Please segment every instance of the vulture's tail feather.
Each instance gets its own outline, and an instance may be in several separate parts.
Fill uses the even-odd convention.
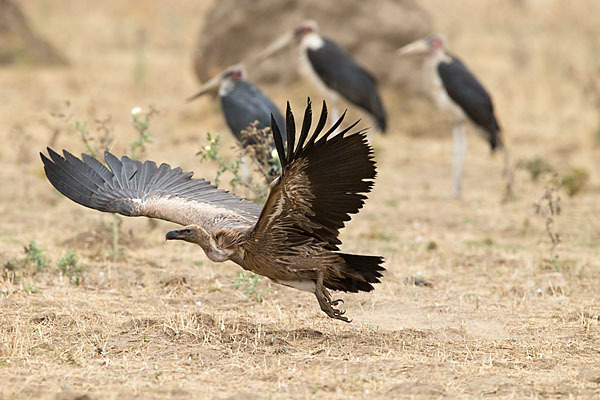
[[[377,256],[370,256],[341,253],[336,253],[343,258],[345,263],[341,267],[337,266],[338,272],[342,274],[343,278],[329,276],[330,277],[324,281],[324,285],[329,289],[355,293],[361,291],[368,292],[374,290],[373,283],[379,283],[385,269],[382,265],[384,261],[383,257]]]

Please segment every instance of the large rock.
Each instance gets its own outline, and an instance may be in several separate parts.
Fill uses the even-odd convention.
[[[393,52],[403,45],[431,32],[431,20],[428,14],[412,0],[341,0],[335,1],[313,0],[221,0],[216,2],[207,14],[199,36],[194,57],[195,72],[200,81],[205,81],[229,65],[239,62],[252,52],[258,51],[285,32],[293,29],[304,19],[313,19],[318,22],[322,34],[335,40],[377,77],[380,83],[396,86],[406,84],[414,70],[414,65],[409,62],[398,62],[398,56]],[[250,71],[251,80],[258,82],[289,82],[297,77],[295,57],[292,51],[286,51]]]
[[[0,0],[0,64],[24,63],[29,64],[52,65],[63,65],[67,63],[66,58],[48,42],[33,32],[27,20],[18,5],[9,0]]]

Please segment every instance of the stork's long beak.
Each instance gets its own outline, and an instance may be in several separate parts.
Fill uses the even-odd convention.
[[[290,31],[281,36],[270,44],[262,51],[250,56],[247,60],[247,64],[259,63],[268,58],[272,56],[282,50],[288,46],[293,42],[294,36],[293,32]]]
[[[208,93],[216,92],[220,84],[221,76],[217,75],[201,85],[199,91],[195,94],[187,98],[186,101],[189,102],[194,100]]]
[[[429,49],[426,39],[419,39],[402,47],[395,52],[402,56],[426,53]]]

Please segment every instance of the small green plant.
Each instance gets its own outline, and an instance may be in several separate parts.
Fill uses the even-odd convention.
[[[115,262],[124,257],[124,251],[119,245],[119,240],[122,223],[122,220],[120,216],[116,214],[112,214],[112,220],[109,225],[112,233],[112,249],[107,252],[109,257]]]
[[[535,182],[543,175],[555,172],[555,168],[547,161],[540,157],[535,157],[528,160],[520,161],[517,165],[528,171],[532,181]]]
[[[432,251],[438,249],[439,246],[438,245],[435,241],[429,241],[426,246],[426,248],[428,251]]]
[[[79,257],[73,252],[67,250],[65,254],[61,257],[57,263],[57,270],[65,276],[68,277],[71,284],[80,285],[83,277],[82,276],[83,271],[87,268],[86,266],[79,264]]]
[[[258,121],[254,121],[245,129],[241,131],[242,145],[242,152],[255,161],[255,164],[259,171],[265,178],[265,180],[269,183],[280,175],[281,171],[281,166],[278,154],[275,148],[270,127],[258,129]]]
[[[544,217],[546,232],[551,242],[550,255],[550,263],[553,268],[558,271],[560,269],[558,263],[558,255],[556,249],[561,240],[560,234],[555,230],[555,218],[561,214],[561,201],[559,191],[563,181],[555,173],[552,178],[546,183],[544,192],[541,198],[533,204],[535,213]]]
[[[96,135],[90,135],[87,121],[75,121],[75,130],[78,135],[86,147],[86,152],[96,158],[98,158],[101,151],[108,149],[113,139],[112,136],[113,128],[111,124],[111,117],[109,116],[103,119],[95,119],[96,127]]]
[[[249,141],[249,144],[240,147],[238,152],[233,160],[226,160],[221,154],[221,149],[220,136],[207,133],[207,144],[196,153],[200,158],[201,162],[212,161],[217,163],[218,167],[214,181],[216,185],[219,185],[224,174],[230,175],[229,184],[233,192],[237,192],[241,187],[247,190],[250,199],[260,204],[265,202],[269,186],[274,176],[278,175],[280,171],[279,161],[271,147],[267,146],[264,138],[270,131],[269,129],[257,130],[255,124],[251,124],[248,129],[242,131],[242,137],[244,142]],[[243,158],[254,160],[258,170],[265,178],[262,182],[254,183],[250,176],[246,181],[242,175]],[[254,137],[255,134],[260,135],[260,138]]]
[[[238,275],[235,279],[231,281],[234,286],[236,290],[242,289],[244,293],[250,298],[252,298],[258,302],[262,302],[263,298],[261,293],[267,289],[259,288],[258,285],[260,281],[260,276],[252,272],[242,271]]]
[[[24,247],[24,250],[26,254],[25,262],[31,265],[35,266],[36,272],[42,272],[47,269],[50,265],[50,261],[47,257],[43,255],[44,250],[37,247],[36,243],[32,240],[29,245]]]
[[[589,179],[589,174],[587,170],[582,168],[577,168],[575,167],[570,169],[567,173],[563,175],[562,180],[562,186],[566,191],[569,197],[572,197],[579,193],[583,189],[584,189]]]
[[[241,172],[241,167],[243,155],[242,153],[238,153],[235,159],[231,161],[225,160],[221,155],[220,141],[221,139],[219,135],[214,136],[208,133],[206,139],[208,144],[198,151],[196,155],[200,156],[201,163],[208,160],[216,162],[218,166],[214,181],[216,185],[219,185],[221,178],[224,173],[228,172],[233,176],[229,183],[234,192],[242,181]]]
[[[138,134],[138,138],[129,144],[130,154],[129,153],[130,158],[135,159],[142,153],[146,151],[146,144],[152,143],[150,130],[150,123],[152,118],[160,112],[150,104],[147,112],[143,112],[140,107],[135,107],[131,110],[132,120],[132,125]]]
[[[34,287],[33,284],[28,284],[24,286],[23,289],[26,293],[31,294],[40,293],[40,290]]]
[[[4,263],[2,267],[2,279],[13,284],[19,283],[22,277],[23,266],[14,260],[9,260]]]
[[[86,147],[87,152],[92,156],[97,157],[97,149],[91,145],[91,140],[89,134],[87,121],[75,121],[75,129],[80,138],[83,142]]]

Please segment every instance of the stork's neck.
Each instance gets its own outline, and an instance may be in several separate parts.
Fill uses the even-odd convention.
[[[433,50],[427,55],[426,59],[426,63],[430,64],[432,67],[437,68],[437,65],[441,62],[443,62],[448,63],[452,61],[452,59],[448,53],[442,48],[438,48]]]
[[[320,48],[324,45],[324,41],[318,33],[314,32],[310,32],[303,37],[300,43],[301,50],[311,49],[312,50],[316,50]]]
[[[236,81],[235,83],[232,79],[223,79],[221,82],[218,93],[220,97],[224,97],[228,95],[232,92],[236,85]]]

